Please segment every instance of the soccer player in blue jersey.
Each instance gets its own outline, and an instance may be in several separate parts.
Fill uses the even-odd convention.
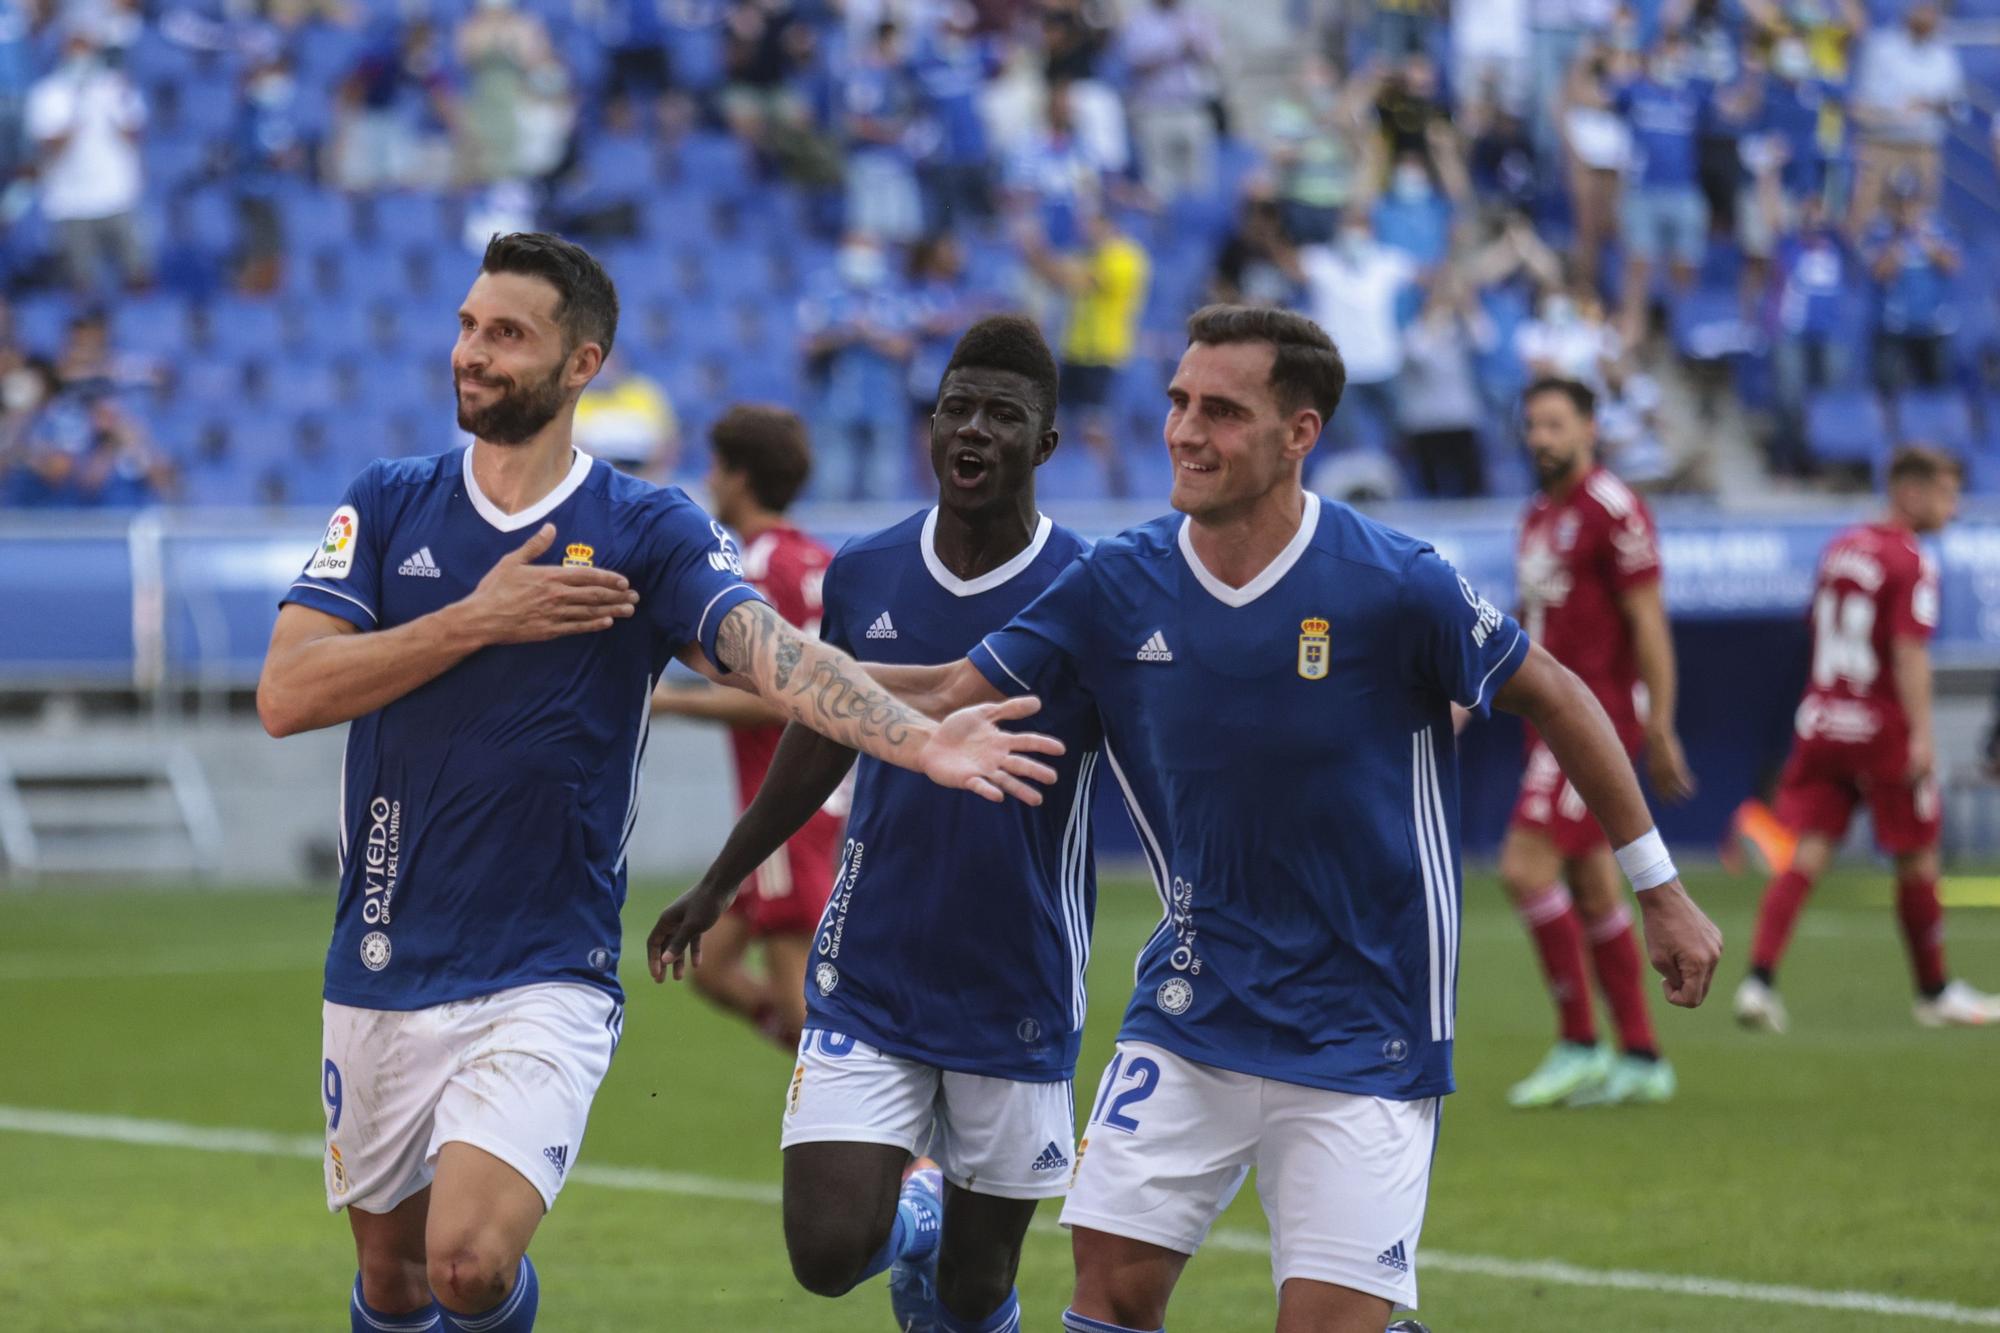
[[[1077,694],[1036,721],[1069,746],[1041,808],[991,806],[927,787],[873,758],[861,758],[842,861],[817,936],[806,988],[809,1015],[783,1118],[785,1233],[794,1273],[808,1290],[835,1297],[893,1264],[890,1290],[898,1329],[999,1333],[1021,1326],[1014,1285],[1023,1237],[1039,1202],[1068,1187],[1074,1150],[1072,1081],[1085,1012],[1084,976],[1095,896],[1089,804],[1098,758],[1095,708]],[[1035,325],[1014,315],[979,322],[959,340],[942,378],[929,433],[938,492],[935,506],[845,546],[826,571],[823,637],[871,662],[928,663],[962,655],[1034,601],[1085,549],[1082,540],[1038,512],[1034,471],[1056,448],[1057,365]],[[852,748],[792,725],[757,796],[703,880],[664,912],[648,943],[655,979],[690,956],[746,876],[804,823],[856,762]],[[919,1159],[928,1144],[942,1172]]]
[[[1095,545],[1017,619],[958,662],[925,670],[885,667],[882,679],[931,712],[1033,690],[1055,709],[1086,698],[1101,712],[1104,760],[1130,800],[1162,901],[1162,923],[1140,954],[1138,984],[1090,1115],[1063,1221],[1072,1229],[1078,1283],[1064,1327],[1077,1333],[1160,1330],[1180,1271],[1253,1167],[1271,1228],[1280,1333],[1380,1333],[1395,1304],[1415,1305],[1418,1243],[1442,1096],[1451,1090],[1459,929],[1457,774],[1450,705],[1482,713],[1495,704],[1530,718],[1610,837],[1642,900],[1650,952],[1674,1004],[1700,1004],[1719,958],[1720,935],[1681,888],[1618,738],[1590,691],[1465,583],[1431,547],[1302,490],[1301,466],[1338,402],[1344,374],[1331,340],[1310,320],[1278,310],[1212,306],[1193,315],[1165,421],[1177,513]]]
[[[372,464],[352,485],[278,616],[258,691],[260,717],[275,736],[349,722],[340,816],[341,884],[323,994],[327,1201],[348,1213],[360,1267],[349,1305],[354,1330],[528,1330],[539,1292],[527,1245],[579,1155],[588,1109],[620,1036],[619,914],[653,685],[670,657],[760,694],[806,725],[947,786],[1035,803],[1059,743],[996,725],[1032,711],[971,714],[934,726],[885,692],[845,654],[800,635],[748,586],[723,530],[681,493],[627,477],[571,447],[575,402],[613,345],[618,304],[610,280],[587,252],[549,235],[496,237],[461,308],[452,366],[467,449]]]

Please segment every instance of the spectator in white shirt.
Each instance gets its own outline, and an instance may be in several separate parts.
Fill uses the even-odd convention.
[[[1154,198],[1165,201],[1182,195],[1208,192],[1214,179],[1217,130],[1213,107],[1221,92],[1217,65],[1221,48],[1219,36],[1207,17],[1185,8],[1181,0],[1153,0],[1149,7],[1134,12],[1121,34],[1121,52],[1130,71],[1130,121],[1138,149],[1143,183]]]
[[[26,113],[27,129],[39,155],[42,211],[52,225],[69,283],[81,293],[96,289],[101,263],[110,260],[129,287],[142,287],[148,280],[148,261],[135,216],[143,188],[137,139],[146,119],[142,97],[124,75],[105,63],[97,37],[89,27],[79,24],[67,30],[60,66],[30,89]]]
[[[1611,327],[1593,284],[1573,278],[1567,290],[1554,287],[1542,296],[1537,317],[1520,325],[1515,334],[1515,352],[1529,378],[1558,377],[1580,381],[1602,396],[1622,354],[1623,344],[1617,332]]]
[[[1382,244],[1374,235],[1367,210],[1358,207],[1350,209],[1333,244],[1307,246],[1298,253],[1299,278],[1305,283],[1308,312],[1335,343],[1345,365],[1347,378],[1341,406],[1328,427],[1343,448],[1364,438],[1363,415],[1373,418],[1378,438],[1388,438],[1396,420],[1395,381],[1404,364],[1403,324],[1418,267],[1407,254]]]
[[[1965,95],[1964,72],[1955,50],[1938,35],[1939,14],[1936,5],[1922,0],[1907,13],[1903,26],[1886,28],[1870,34],[1861,47],[1852,99],[1852,116],[1858,132],[1856,183],[1849,222],[1857,235],[1880,214],[1889,182],[1907,172],[1915,176],[1925,206],[1936,204],[1941,177],[1942,149],[1950,117],[1962,106]]]

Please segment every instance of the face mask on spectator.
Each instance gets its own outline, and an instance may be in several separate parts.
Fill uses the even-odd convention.
[[[858,288],[872,288],[880,286],[888,275],[887,260],[883,253],[873,245],[851,244],[842,248],[839,255],[838,270],[843,281],[850,286]]]
[[[1543,300],[1541,314],[1544,322],[1551,325],[1566,326],[1576,321],[1576,309],[1573,300],[1566,295],[1553,295]]]
[[[1349,227],[1340,232],[1338,244],[1343,253],[1350,259],[1358,258],[1369,250],[1373,243],[1372,233],[1365,227]]]
[[[1779,43],[1773,52],[1773,68],[1783,78],[1794,81],[1802,80],[1810,75],[1812,68],[1811,56],[1804,43],[1794,39]]]
[[[44,392],[44,384],[41,376],[35,370],[24,368],[8,373],[0,383],[0,407],[11,414],[29,411],[40,405]]]
[[[1429,175],[1421,166],[1405,165],[1396,168],[1392,181],[1392,192],[1399,201],[1414,202],[1427,199],[1432,193]]]
[[[1651,63],[1651,77],[1657,83],[1671,88],[1679,85],[1687,78],[1687,65],[1685,59],[1678,55],[1663,55],[1655,58]]]

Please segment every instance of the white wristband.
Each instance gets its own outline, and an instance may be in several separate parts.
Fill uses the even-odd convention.
[[[1633,842],[1617,850],[1615,854],[1621,869],[1636,890],[1643,891],[1676,880],[1678,873],[1658,831],[1655,827]]]

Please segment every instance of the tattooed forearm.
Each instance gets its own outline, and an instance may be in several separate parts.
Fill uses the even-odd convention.
[[[801,723],[842,744],[896,763],[909,764],[912,744],[920,748],[931,727],[923,715],[883,689],[857,662],[838,650],[805,637],[765,603],[746,603],[731,610],[718,631],[715,653],[723,666],[754,681],[760,694],[786,710]]]
[[[801,720],[811,723],[813,711],[827,719],[851,722],[863,737],[879,735],[892,746],[900,746],[907,738],[909,725],[919,719],[915,711],[876,685],[849,660],[828,657],[816,661],[791,696],[811,700],[812,709],[797,711]]]

